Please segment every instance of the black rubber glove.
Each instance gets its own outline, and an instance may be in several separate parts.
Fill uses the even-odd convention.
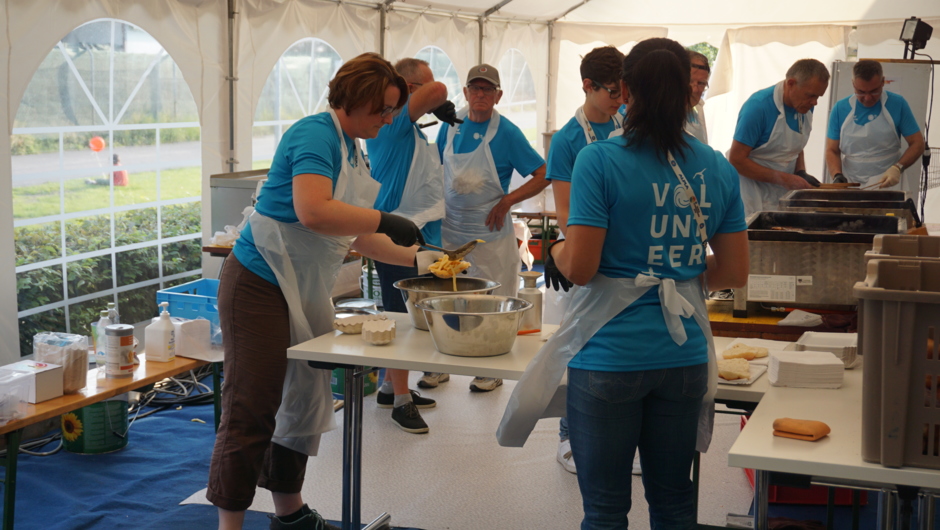
[[[848,181],[846,177],[841,173],[838,173],[833,176],[833,182],[836,183],[848,183]]]
[[[546,285],[557,291],[562,288],[566,293],[573,284],[573,283],[565,277],[557,267],[551,252],[553,246],[564,240],[560,240],[553,243],[548,247],[547,254],[544,261],[544,270]]]
[[[376,233],[380,233],[388,235],[392,242],[400,246],[409,247],[413,245],[417,242],[423,245],[425,243],[419,228],[410,220],[404,217],[385,212],[380,212],[381,218]]]
[[[821,183],[814,177],[808,174],[805,170],[801,169],[794,172],[794,174],[802,178],[811,185],[815,187],[819,187]]]
[[[463,120],[457,119],[455,105],[450,101],[445,101],[443,104],[431,111],[439,120],[452,126],[456,123],[463,123]]]

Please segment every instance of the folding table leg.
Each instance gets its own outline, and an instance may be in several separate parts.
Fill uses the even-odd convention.
[[[14,430],[5,434],[7,445],[7,455],[4,462],[5,474],[3,481],[4,486],[3,515],[3,530],[12,530],[14,525],[14,512],[17,465],[17,460],[20,443],[22,437],[23,429]]]

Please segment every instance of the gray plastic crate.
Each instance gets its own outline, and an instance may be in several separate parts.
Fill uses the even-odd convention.
[[[873,259],[902,259],[940,261],[940,236],[900,235],[891,235],[879,234],[874,237],[872,250],[866,252],[865,257],[866,261]]]
[[[858,349],[863,358],[862,455],[864,460],[890,467],[904,466],[940,469],[940,354],[937,347],[940,342],[940,261],[874,259],[868,262],[866,280],[855,284],[854,293],[858,298]]]

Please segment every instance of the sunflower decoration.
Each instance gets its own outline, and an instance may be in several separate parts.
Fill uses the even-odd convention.
[[[74,413],[66,413],[61,416],[61,427],[63,436],[67,441],[72,442],[79,438],[83,432],[83,427],[82,423]]]

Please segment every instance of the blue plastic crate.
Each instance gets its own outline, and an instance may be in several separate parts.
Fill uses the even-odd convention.
[[[209,320],[211,325],[213,342],[217,342],[219,323],[218,303],[217,296],[219,280],[204,278],[169,288],[158,290],[156,296],[158,307],[161,302],[169,302],[168,310],[171,316],[189,319],[195,319],[201,317]]]

